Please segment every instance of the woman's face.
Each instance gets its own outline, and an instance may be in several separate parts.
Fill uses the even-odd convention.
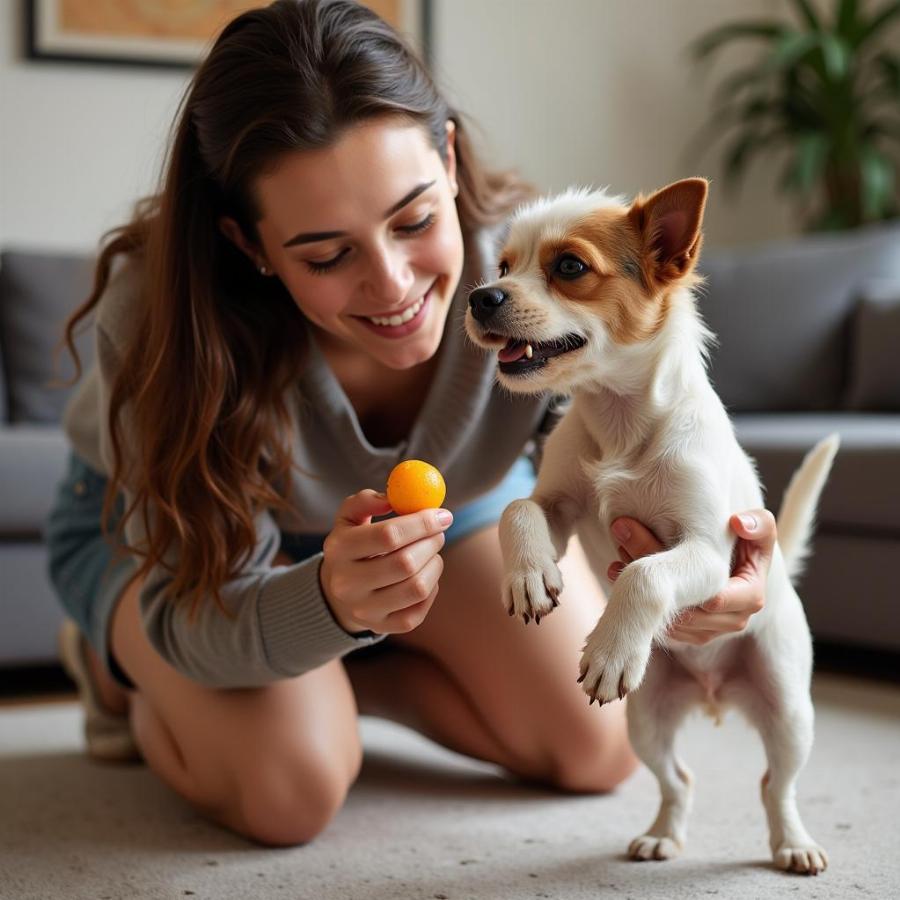
[[[463,243],[455,202],[456,192],[453,124],[448,124],[448,163],[446,167],[421,126],[396,119],[383,119],[355,126],[330,148],[287,156],[276,169],[257,180],[256,193],[263,215],[257,224],[262,258],[253,258],[280,278],[305,316],[315,326],[324,345],[337,352],[360,351],[393,369],[404,369],[426,361],[436,352],[463,265]]]

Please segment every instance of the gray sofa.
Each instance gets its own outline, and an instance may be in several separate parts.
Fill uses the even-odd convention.
[[[758,461],[771,508],[776,510],[786,481],[806,450],[821,436],[837,429],[844,442],[823,499],[815,554],[801,589],[816,638],[866,648],[900,651],[900,619],[894,611],[893,565],[900,562],[900,223],[840,235],[805,238],[732,252],[707,253],[701,265],[708,281],[700,307],[721,342],[712,359],[712,377],[734,417],[741,442]],[[0,667],[53,663],[56,657],[55,632],[61,616],[47,577],[42,528],[66,459],[66,443],[57,422],[69,390],[45,386],[53,376],[52,351],[67,314],[89,293],[92,272],[89,260],[75,256],[6,250],[0,260]],[[78,341],[84,359],[91,359],[91,340],[87,333]],[[61,356],[63,374],[72,373],[67,354]]]
[[[830,431],[839,431],[843,442],[820,504],[814,554],[799,590],[817,640],[894,651],[900,650],[900,618],[896,610],[895,569],[900,562],[900,221],[847,233],[815,236],[731,252],[708,254],[701,264],[707,281],[700,307],[720,342],[712,357],[711,374],[718,391],[731,412],[741,444],[755,458],[767,492],[767,505],[776,512],[786,483],[807,449]]]
[[[9,250],[0,253],[0,667],[45,664],[56,660],[55,634],[62,615],[46,573],[46,554],[42,538],[44,523],[65,465],[67,445],[59,423],[63,407],[71,389],[48,385],[58,376],[67,380],[75,371],[67,352],[59,354],[59,369],[54,368],[53,351],[67,316],[89,293],[93,275],[91,262],[82,256]],[[87,332],[76,340],[83,360],[92,358],[93,343]]]

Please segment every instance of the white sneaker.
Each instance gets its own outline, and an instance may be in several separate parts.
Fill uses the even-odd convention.
[[[76,684],[85,715],[84,731],[88,755],[92,758],[105,761],[126,762],[138,761],[143,759],[131,733],[128,715],[113,714],[104,706],[97,686],[93,679],[87,656],[87,641],[74,621],[65,618],[58,635],[58,650],[63,667],[69,676]]]

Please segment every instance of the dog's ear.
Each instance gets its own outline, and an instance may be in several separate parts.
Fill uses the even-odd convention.
[[[665,284],[681,278],[691,270],[696,262],[702,240],[701,226],[708,189],[707,180],[700,178],[689,178],[674,183],[658,191],[646,199],[639,197],[629,210],[628,218],[642,238],[645,264],[655,282]]]

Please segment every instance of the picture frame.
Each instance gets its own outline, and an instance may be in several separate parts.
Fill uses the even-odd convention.
[[[25,0],[26,58],[40,62],[101,64],[105,65],[194,69],[200,62],[215,36],[226,23],[245,10],[266,5],[262,0],[198,0],[193,4],[140,0],[116,0],[116,4],[98,3],[94,0]],[[432,0],[362,0],[407,36],[427,64],[431,61]]]

